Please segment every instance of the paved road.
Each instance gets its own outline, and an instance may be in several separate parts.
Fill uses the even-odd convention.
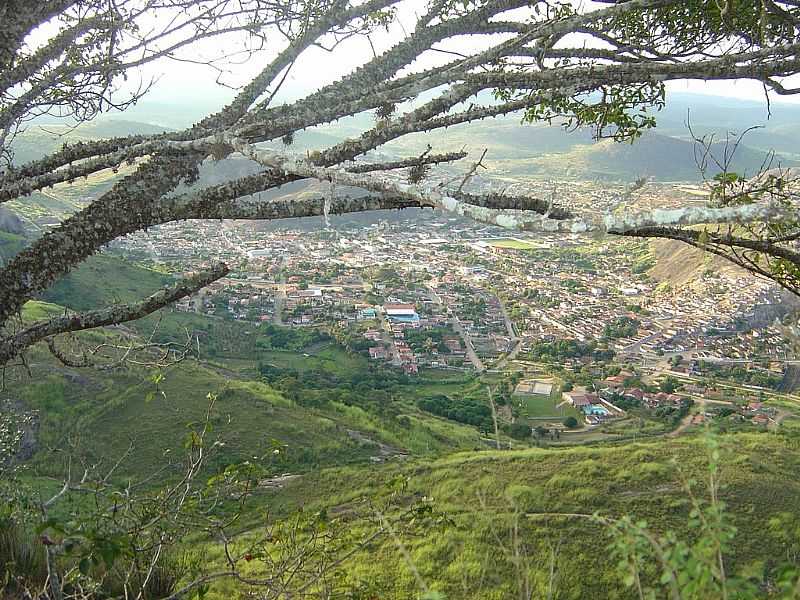
[[[388,345],[392,354],[392,364],[395,366],[401,366],[401,361],[398,348],[394,342],[393,332],[391,331],[391,327],[383,311],[380,308],[377,312],[379,322],[380,322],[383,333],[383,342]]]
[[[519,338],[518,337],[514,329],[513,323],[510,318],[504,304],[500,301],[500,306],[504,321],[509,337],[515,340]]]
[[[456,316],[452,315],[449,322],[453,328],[460,336],[465,346],[466,355],[477,371],[482,372],[487,369],[476,353],[471,338]],[[448,314],[452,314],[448,306],[447,308],[442,301],[440,296],[435,292],[431,286],[426,286],[431,296],[431,297],[438,306],[445,308]]]
[[[454,329],[462,338],[464,342],[467,356],[470,361],[478,372],[483,372],[486,368],[481,360],[476,353],[474,347],[473,343],[469,334],[463,327],[457,317],[453,317],[450,322]]]
[[[286,277],[285,272],[282,271],[280,279],[274,293],[274,310],[273,321],[275,325],[280,326],[284,324],[283,321],[282,312],[286,297]],[[282,255],[280,268],[282,269],[286,263],[286,257]]]
[[[682,420],[676,429],[667,434],[668,437],[675,437],[681,434],[692,425],[693,420],[697,413],[690,411]],[[706,406],[706,402],[705,398],[699,397],[694,397],[695,402],[700,408],[700,414],[705,413]]]
[[[522,347],[522,339],[517,336],[512,322],[503,303],[501,301],[501,310],[504,320],[506,328],[513,344],[511,351],[509,352],[496,363],[493,368],[496,370],[504,370],[509,361],[515,360]]]

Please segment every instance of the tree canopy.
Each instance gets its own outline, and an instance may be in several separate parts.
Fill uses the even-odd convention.
[[[510,229],[551,232],[589,232],[674,238],[723,256],[798,292],[800,257],[794,245],[800,234],[790,176],[778,170],[750,180],[722,169],[709,205],[639,212],[578,213],[552,200],[498,193],[470,194],[462,188],[481,160],[464,169],[465,179],[444,186],[429,183],[430,165],[462,159],[465,153],[424,154],[382,164],[355,159],[401,136],[521,111],[526,121],[557,121],[621,141],[633,139],[655,124],[657,110],[665,101],[665,83],[678,80],[755,80],[776,94],[794,93],[786,78],[798,72],[799,5],[789,0],[636,0],[577,2],[550,0],[431,0],[423,6],[398,0],[298,0],[286,3],[257,0],[51,0],[35,3],[13,0],[0,6],[0,144],[5,162],[0,178],[0,202],[24,198],[33,192],[127,163],[135,168],[99,198],[35,240],[0,269],[0,363],[6,363],[31,345],[61,333],[139,318],[226,275],[229,266],[218,264],[142,301],[23,326],[14,319],[25,303],[114,239],[167,222],[190,219],[276,219],[390,208],[431,207]],[[148,85],[121,98],[115,86],[142,65],[156,60],[182,59],[195,44],[214,36],[238,36],[249,58],[264,66],[228,105],[189,128],[155,135],[136,135],[72,144],[27,165],[14,163],[9,141],[34,117],[53,113],[87,121],[110,107],[136,101]],[[415,23],[345,76],[293,102],[277,103],[273,99],[298,58],[314,46],[336,52],[341,41],[359,35],[373,40],[389,30],[398,13],[416,9]],[[365,112],[375,113],[375,124],[356,137],[304,155],[259,147],[260,142],[283,140],[288,146],[296,132]],[[192,187],[200,165],[238,153],[260,165],[257,173],[206,187]],[[257,194],[303,178],[332,182],[331,192],[319,196],[261,202]],[[409,169],[407,182],[387,175],[396,169]],[[471,40],[469,53],[451,45],[464,37]],[[231,56],[205,59],[216,70]],[[336,193],[341,188],[366,190],[369,194]]]

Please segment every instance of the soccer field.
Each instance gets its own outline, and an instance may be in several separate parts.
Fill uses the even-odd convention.
[[[527,250],[536,249],[540,247],[538,244],[522,240],[511,238],[497,238],[499,239],[486,240],[486,243],[492,246],[500,248],[508,248],[522,250]]]
[[[558,408],[552,396],[544,395],[526,395],[524,396],[515,396],[514,403],[522,403],[521,415],[534,419],[552,417],[559,420],[569,416],[579,416],[576,410],[568,404]]]

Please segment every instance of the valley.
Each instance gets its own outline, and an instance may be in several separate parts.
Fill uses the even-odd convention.
[[[197,293],[141,320],[58,339],[54,353],[42,343],[27,353],[24,364],[6,370],[0,401],[0,466],[31,499],[54,494],[65,476],[86,467],[116,489],[157,490],[181,480],[199,423],[207,445],[198,480],[218,481],[240,464],[258,471],[244,510],[226,496],[220,514],[237,514],[230,547],[204,529],[181,550],[222,570],[232,547],[252,576],[262,575],[260,560],[283,550],[252,550],[262,528],[315,514],[330,532],[331,561],[343,561],[337,585],[353,598],[517,598],[525,589],[550,598],[633,598],[611,546],[616,518],[644,522],[659,536],[674,535],[690,544],[698,530],[689,526],[697,506],[709,507],[715,476],[735,537],[725,554],[731,571],[763,588],[797,552],[800,491],[793,475],[800,466],[800,396],[797,389],[796,301],[776,287],[708,255],[671,242],[593,236],[513,233],[425,209],[276,222],[190,221],[173,223],[118,239],[26,306],[22,316],[28,323],[52,315],[138,300],[215,261],[226,261],[232,272]],[[675,136],[645,136],[646,151],[565,137],[558,127],[524,128],[511,118],[469,135],[471,145],[491,145],[491,176],[471,178],[468,190],[531,194],[598,213],[707,203],[709,189],[691,173],[692,164],[664,159],[685,152],[688,142]],[[2,261],[125,176],[125,167],[4,205],[18,217],[24,231],[0,233]],[[201,180],[209,184],[246,173],[253,166],[235,157],[203,165]],[[202,592],[205,598],[246,597],[248,585],[221,578]],[[270,193],[272,198],[314,197],[327,192],[326,185],[301,182]],[[297,138],[297,151],[347,135],[347,124]],[[87,500],[67,493],[58,516],[66,521]],[[411,137],[386,152],[417,152],[427,141]],[[154,132],[156,126],[110,123],[107,130]],[[453,178],[460,167],[448,164],[432,176],[435,183]],[[754,166],[760,149],[747,149],[741,168]],[[642,576],[656,582],[659,566],[647,563]],[[332,531],[348,540],[368,539],[361,547],[342,545]],[[630,181],[642,176],[648,183],[631,193]],[[456,128],[451,139],[454,148],[463,142]],[[21,151],[35,152],[36,136]],[[554,150],[543,157],[539,142]]]

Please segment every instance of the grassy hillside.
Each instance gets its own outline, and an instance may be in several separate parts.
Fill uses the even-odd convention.
[[[720,257],[716,257],[702,250],[674,240],[654,239],[649,242],[656,261],[655,266],[647,273],[659,282],[666,282],[676,288],[692,282],[698,278],[706,271],[710,269],[717,273],[724,272],[733,273],[738,272],[745,273],[742,269]]]
[[[691,540],[692,532],[687,530],[689,503],[685,482],[696,477],[695,493],[702,499],[707,497],[703,482],[708,476],[707,449],[700,438],[614,446],[561,450],[539,449],[461,454],[431,461],[368,470],[345,468],[310,473],[288,483],[284,489],[272,492],[269,501],[272,506],[306,505],[307,510],[325,508],[330,514],[347,515],[363,497],[375,497],[396,477],[408,478],[407,498],[427,497],[453,521],[445,529],[403,539],[408,558],[391,538],[350,560],[345,569],[350,582],[368,581],[381,590],[377,597],[388,600],[419,597],[421,580],[430,589],[446,594],[446,598],[496,600],[519,597],[517,584],[525,573],[533,584],[533,598],[547,598],[551,566],[555,591],[551,598],[629,598],[635,595],[625,588],[606,547],[608,530],[588,519],[557,517],[549,513],[581,513],[646,520],[656,534],[671,529]],[[787,555],[786,528],[800,501],[800,483],[784,476],[800,469],[800,453],[795,432],[784,436],[748,434],[722,436],[721,493],[731,519],[738,529],[726,566],[729,573],[743,572],[759,580]],[[512,536],[515,528],[524,544],[516,561]],[[212,597],[222,597],[232,591],[221,584]],[[642,568],[652,579],[655,564],[643,564]]]
[[[15,397],[40,413],[39,452],[33,463],[38,474],[58,475],[63,467],[47,449],[63,449],[70,439],[75,453],[94,463],[106,464],[117,460],[134,444],[118,471],[121,476],[143,477],[155,472],[172,456],[181,456],[187,424],[202,420],[208,408],[208,393],[218,396],[213,416],[214,436],[222,443],[209,466],[213,469],[244,460],[260,460],[282,472],[349,464],[361,464],[402,454],[431,455],[484,447],[476,428],[429,416],[416,408],[415,401],[421,394],[446,392],[457,393],[472,384],[463,378],[424,378],[415,384],[396,383],[390,393],[368,387],[354,390],[348,381],[381,378],[364,359],[352,357],[331,342],[308,349],[307,357],[298,352],[257,351],[216,362],[199,363],[189,359],[164,371],[130,366],[107,371],[68,368],[55,362],[44,350],[34,351],[29,358],[37,378],[21,373],[8,385]],[[301,369],[298,379],[278,381],[283,393],[260,379],[256,369],[259,362]],[[307,382],[320,380],[333,381],[321,390]],[[269,451],[277,444],[285,449],[275,458]],[[50,304],[32,307],[44,315]]]
[[[140,300],[172,282],[173,278],[164,274],[137,266],[117,257],[99,254],[90,258],[57,282],[40,296],[46,301],[66,306],[75,310],[86,310],[121,302],[129,302]]]
[[[41,300],[75,310],[86,310],[104,307],[114,303],[138,301],[175,281],[171,276],[149,269],[143,268],[121,258],[104,254],[98,254],[88,259],[40,295]],[[0,264],[10,259],[29,243],[25,237],[0,231]]]
[[[124,136],[134,134],[150,135],[167,131],[166,128],[145,123],[121,119],[102,119],[82,124],[76,128],[66,124],[34,124],[15,138],[12,147],[14,154],[14,163],[21,164],[35,160],[58,149],[64,144],[103,138]]]
[[[10,259],[22,249],[26,242],[25,238],[20,235],[3,231],[0,231],[0,264]]]
[[[568,152],[550,155],[535,159],[534,164],[540,169],[578,179],[604,178],[611,179],[626,179],[644,176],[670,181],[683,181],[700,180],[701,174],[695,159],[695,147],[694,142],[649,132],[633,143],[618,143],[611,140],[604,140],[588,145],[577,146]],[[765,158],[765,152],[742,145],[738,149],[729,168],[733,171],[751,176],[757,173]],[[725,153],[724,143],[719,142],[711,146],[713,155],[721,158]],[[707,168],[706,177],[711,177],[720,171],[712,162]],[[775,160],[786,166],[794,165],[793,161],[779,157]]]

